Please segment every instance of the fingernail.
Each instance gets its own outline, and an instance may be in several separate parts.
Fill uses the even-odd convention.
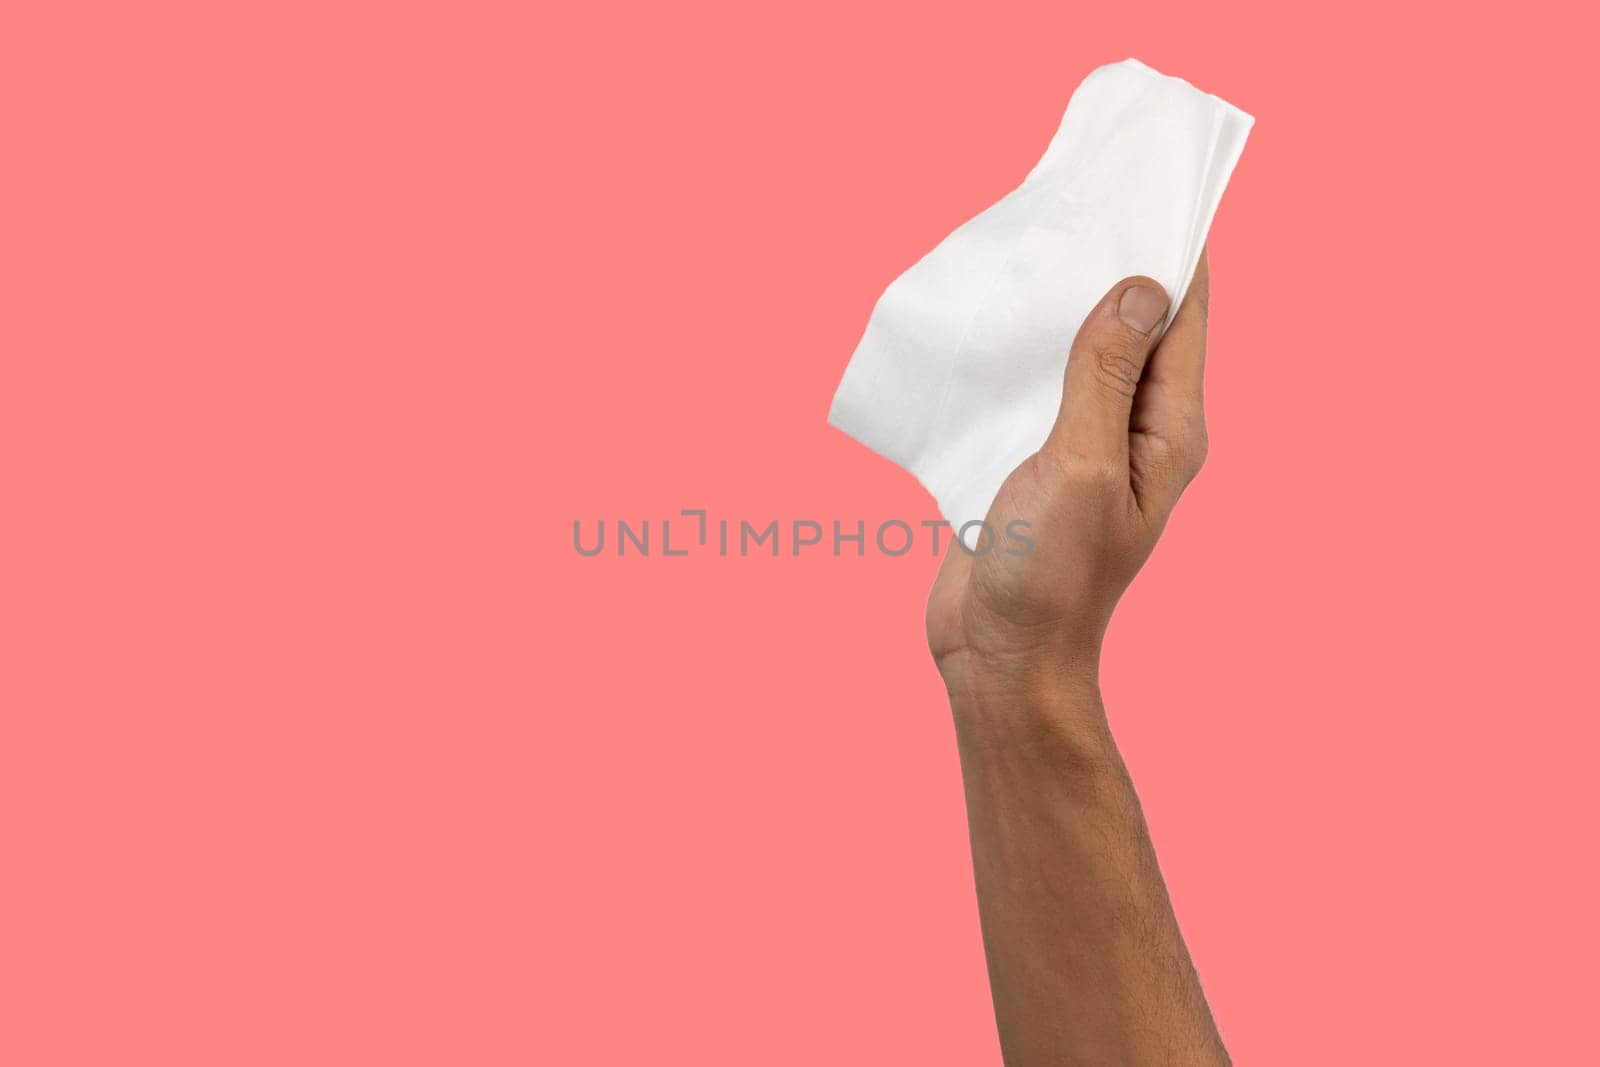
[[[1149,334],[1164,317],[1168,307],[1168,298],[1161,290],[1136,284],[1125,291],[1119,302],[1118,314],[1122,321],[1131,328],[1142,334]]]

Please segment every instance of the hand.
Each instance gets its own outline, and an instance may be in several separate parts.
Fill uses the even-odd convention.
[[[1120,281],[1087,317],[1071,347],[1060,414],[1045,444],[1003,482],[987,518],[990,529],[1002,533],[1013,520],[1028,521],[1032,548],[1023,555],[1008,554],[1002,543],[979,555],[952,544],[931,592],[927,613],[928,642],[948,686],[1053,684],[1065,678],[1095,687],[1101,643],[1115,605],[1152,550],[1181,493],[1199,471],[1207,449],[1202,390],[1209,278],[1204,252],[1187,296],[1164,335],[1159,332],[1170,302],[1160,284],[1139,276]]]

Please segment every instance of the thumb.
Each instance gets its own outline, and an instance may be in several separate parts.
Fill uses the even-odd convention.
[[[1155,344],[1170,303],[1163,286],[1149,277],[1137,276],[1119,281],[1087,316],[1071,347],[1065,372],[1061,409],[1048,443],[1072,455],[1102,461],[1127,460],[1131,407],[1148,357]]]

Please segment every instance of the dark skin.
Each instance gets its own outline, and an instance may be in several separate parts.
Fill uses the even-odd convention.
[[[1209,273],[1204,254],[1187,297],[1163,333],[1168,296],[1151,278],[1120,281],[1084,321],[1067,362],[1061,413],[1047,442],[1005,481],[988,516],[996,530],[1019,518],[1030,522],[1034,548],[1026,554],[948,552],[931,594],[926,617],[930,647],[947,687],[957,729],[983,933],[1004,1060],[1011,1067],[1072,1064],[1225,1064],[1229,1062],[1176,922],[1134,788],[1109,730],[1097,680],[1100,651],[1115,605],[1154,547],[1181,493],[1198,472],[1206,454],[1203,382]]]

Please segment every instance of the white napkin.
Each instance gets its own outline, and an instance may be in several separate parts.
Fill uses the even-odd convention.
[[[918,477],[954,528],[984,517],[1003,479],[1044,441],[1058,412],[1069,345],[1085,317],[1118,279],[1139,273],[1155,278],[1167,289],[1176,310],[1193,275],[1209,226],[1254,119],[1227,102],[1131,59],[1094,70],[1078,87],[1045,154],[1020,187],[959,228],[890,285],[879,299],[834,397],[828,422]],[[981,531],[975,526],[965,539],[970,547]]]

